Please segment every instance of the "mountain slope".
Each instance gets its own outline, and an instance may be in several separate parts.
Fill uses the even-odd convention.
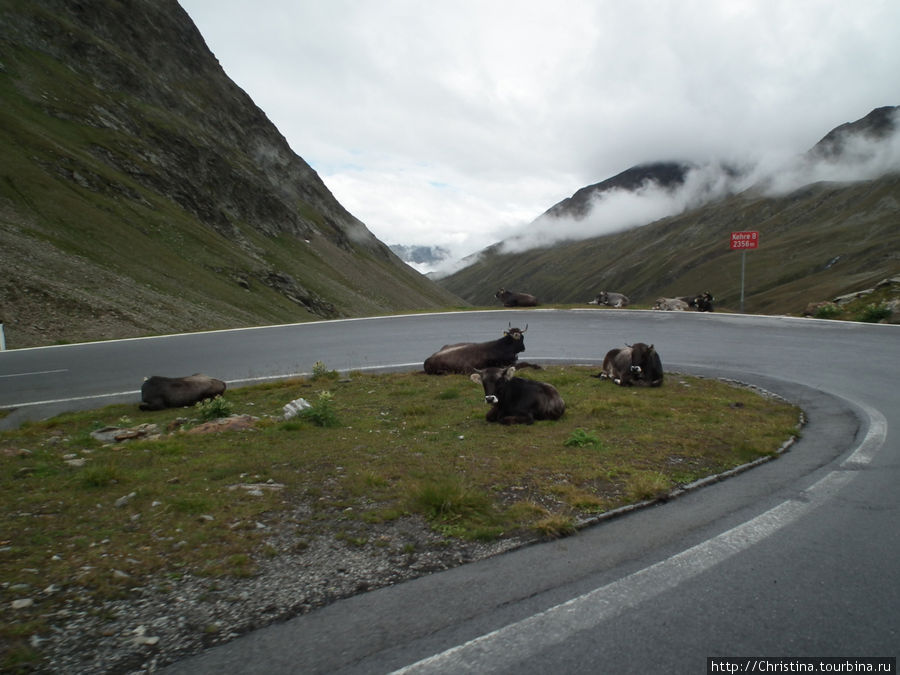
[[[341,317],[460,303],[459,299],[408,267],[336,201],[314,170],[295,153],[259,108],[226,76],[186,13],[174,0],[114,0],[77,4],[62,0],[8,0],[0,10],[0,98],[0,314],[10,347],[84,340]]]
[[[801,312],[808,303],[869,286],[900,271],[900,175],[893,173],[871,180],[852,182],[817,182],[775,197],[757,189],[746,190],[634,229],[510,254],[501,243],[483,251],[474,264],[438,281],[448,289],[475,304],[497,304],[492,295],[499,286],[536,294],[544,302],[585,303],[603,289],[627,293],[634,303],[649,305],[659,296],[688,295],[709,289],[717,297],[717,306],[738,309],[740,301],[741,254],[729,250],[730,231],[759,230],[761,248],[747,253],[745,308],[749,311],[777,313]],[[855,135],[883,137],[894,129],[872,121],[885,117],[895,120],[896,108],[876,110],[864,119],[828,134],[814,152],[835,159],[843,152],[837,149]]]

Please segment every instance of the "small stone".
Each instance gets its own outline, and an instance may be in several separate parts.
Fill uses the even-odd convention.
[[[33,599],[28,598],[14,600],[11,604],[13,609],[22,609],[26,608],[31,607],[34,603]]]
[[[115,503],[115,507],[120,508],[128,504],[131,500],[135,498],[137,494],[136,492],[131,492],[131,493],[118,499]]]

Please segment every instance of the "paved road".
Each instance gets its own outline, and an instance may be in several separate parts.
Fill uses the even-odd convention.
[[[171,667],[173,673],[441,672],[704,673],[707,656],[896,656],[900,648],[900,543],[897,520],[900,510],[900,395],[895,383],[900,372],[900,328],[785,318],[602,310],[572,311],[521,310],[357,320],[0,353],[0,405],[57,401],[21,407],[6,423],[66,407],[96,405],[104,394],[133,401],[144,374],[178,375],[201,371],[235,382],[309,371],[317,359],[336,369],[419,367],[424,357],[445,343],[496,338],[509,323],[528,326],[526,360],[596,363],[609,348],[640,340],[655,343],[667,369],[733,378],[759,385],[802,405],[810,418],[801,440],[782,459],[672,501],[591,528],[574,537],[544,544],[342,601],[314,613],[254,633]]]

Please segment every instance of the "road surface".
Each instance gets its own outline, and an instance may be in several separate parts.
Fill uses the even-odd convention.
[[[311,371],[316,360],[338,370],[418,369],[425,357],[446,343],[495,339],[509,324],[527,327],[525,360],[549,363],[598,363],[608,349],[637,341],[656,344],[666,370],[732,378],[776,392],[803,407],[809,419],[799,442],[780,459],[671,501],[594,526],[570,538],[520,549],[494,558],[344,600],[310,614],[253,633],[169,667],[171,673],[461,672],[703,673],[709,656],[895,657],[900,649],[900,490],[900,387],[900,327],[776,317],[618,310],[507,310],[362,319],[2,352],[0,356],[0,406],[17,406],[5,425],[67,409],[137,399],[142,377],[203,372],[237,384]]]

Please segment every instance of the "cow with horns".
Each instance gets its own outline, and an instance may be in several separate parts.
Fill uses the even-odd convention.
[[[500,299],[504,307],[533,307],[539,304],[537,299],[534,295],[509,291],[501,287],[495,294],[495,298]]]
[[[642,385],[656,387],[662,385],[664,376],[660,357],[653,346],[638,342],[621,349],[613,349],[608,352],[604,359],[601,372],[596,377],[612,380],[616,384],[621,386]]]
[[[522,329],[510,325],[499,339],[480,343],[466,342],[446,345],[423,361],[425,374],[440,375],[453,373],[462,374],[470,374],[476,369],[491,367],[502,367],[516,364],[520,352],[524,351],[524,335],[528,326]],[[540,367],[532,364],[523,363],[519,367]]]
[[[515,377],[516,367],[511,366],[504,368],[488,368],[475,371],[470,377],[472,381],[482,384],[485,396],[485,402],[492,406],[486,415],[486,421],[506,424],[531,424],[536,420],[557,420],[565,413],[565,404],[558,391],[552,385],[543,382]]]

